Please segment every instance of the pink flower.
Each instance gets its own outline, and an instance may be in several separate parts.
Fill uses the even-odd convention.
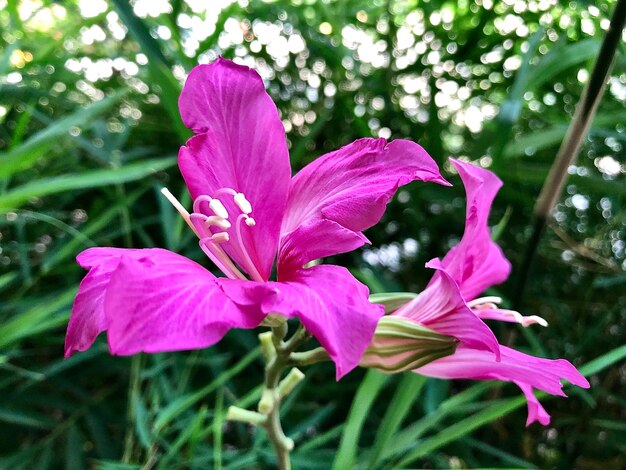
[[[551,418],[533,394],[533,389],[538,389],[554,395],[563,396],[561,379],[565,379],[578,386],[588,388],[590,383],[567,361],[562,359],[552,360],[534,357],[499,344],[491,331],[480,319],[490,319],[519,322],[525,326],[533,323],[546,324],[540,317],[524,317],[519,313],[497,308],[498,299],[493,297],[475,298],[484,290],[505,280],[510,273],[510,265],[497,245],[491,240],[487,221],[493,199],[502,183],[493,173],[473,165],[453,160],[466,188],[467,198],[466,222],[465,231],[461,241],[447,253],[443,260],[433,260],[426,265],[437,270],[427,288],[413,300],[394,311],[391,315],[426,327],[434,332],[455,338],[459,341],[453,353],[413,369],[417,373],[428,376],[449,379],[497,380],[513,382],[519,386],[527,398],[528,406],[527,426],[536,420],[546,426]]]
[[[202,348],[218,342],[230,328],[254,328],[270,314],[297,318],[320,341],[336,364],[338,379],[355,367],[370,341],[383,309],[368,302],[368,289],[353,278],[344,267],[325,265],[304,268],[310,261],[355,249],[368,241],[361,232],[375,224],[398,187],[416,179],[446,184],[435,163],[420,146],[407,140],[361,139],[317,159],[292,178],[284,129],[278,112],[257,72],[222,59],[192,69],[179,100],[183,122],[196,133],[179,152],[179,167],[194,201],[191,215],[167,190],[163,191],[199,237],[201,248],[226,277],[219,279],[197,263],[169,251],[158,249],[130,250],[111,248],[92,248],[78,255],[79,264],[90,271],[82,281],[74,304],[66,338],[65,356],[89,348],[99,333],[106,330],[111,353],[121,355]],[[269,280],[276,257],[277,281]]]

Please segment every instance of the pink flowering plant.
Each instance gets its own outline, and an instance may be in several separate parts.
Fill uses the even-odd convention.
[[[514,382],[522,391],[527,399],[528,411],[527,426],[536,421],[548,426],[551,417],[534,396],[533,390],[538,389],[553,395],[563,396],[561,378],[584,389],[589,387],[588,381],[565,359],[552,360],[534,357],[500,344],[483,319],[516,323],[525,327],[535,324],[547,327],[547,322],[539,316],[524,316],[515,311],[499,308],[500,297],[478,297],[485,289],[505,281],[511,270],[510,264],[498,246],[491,238],[487,222],[492,202],[502,183],[492,172],[470,164],[453,160],[466,189],[467,201],[465,231],[460,242],[447,253],[442,260],[434,259],[426,265],[436,271],[425,290],[405,304],[388,308],[389,315],[381,319],[372,345],[363,357],[362,365],[387,371],[408,370],[427,376],[448,379],[498,380]],[[430,355],[415,353],[422,350]]]
[[[256,71],[222,59],[192,69],[178,102],[183,123],[195,133],[179,151],[179,167],[193,201],[189,212],[166,188],[162,191],[198,238],[200,247],[221,276],[184,256],[162,249],[90,248],[76,258],[87,271],[76,296],[66,336],[65,357],[89,348],[99,334],[106,331],[110,352],[119,355],[199,349],[214,345],[232,328],[267,328],[259,336],[266,365],[262,396],[255,411],[231,407],[227,418],[265,428],[274,447],[280,469],[289,468],[293,441],[283,433],[279,413],[281,401],[303,377],[300,367],[329,359],[335,364],[337,381],[359,365],[392,373],[410,371],[430,377],[514,381],[528,399],[529,420],[547,424],[550,417],[533,395],[534,388],[563,396],[561,378],[582,387],[590,386],[568,361],[536,358],[501,345],[483,320],[546,325],[543,319],[499,308],[500,298],[478,297],[485,289],[506,279],[511,267],[498,246],[491,240],[487,222],[490,206],[501,183],[495,175],[471,164],[454,161],[467,191],[467,222],[462,240],[442,259],[429,262],[435,274],[423,293],[370,298],[368,288],[355,279],[345,267],[316,263],[319,259],[357,249],[369,241],[362,232],[376,224],[398,188],[415,180],[448,185],[434,161],[420,146],[408,140],[361,139],[317,159],[292,177],[284,128],[277,110]],[[320,347],[302,349],[312,337]],[[288,336],[290,318],[296,331]]]

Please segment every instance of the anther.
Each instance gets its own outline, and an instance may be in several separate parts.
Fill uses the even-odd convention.
[[[251,217],[247,217],[245,220],[246,225],[250,227],[252,227],[256,225],[256,220]]]
[[[222,203],[217,199],[212,199],[209,203],[210,208],[216,216],[226,219],[230,216],[229,215],[226,209]]]
[[[230,238],[228,233],[224,232],[220,232],[213,234],[210,239],[212,242],[217,243],[221,243],[228,242]]]
[[[227,229],[231,227],[231,223],[227,220],[224,218],[217,216],[210,216],[206,218],[205,224],[207,227],[212,226],[216,226],[222,229]]]
[[[252,211],[252,206],[250,202],[246,199],[243,193],[238,193],[233,196],[234,201],[239,208],[243,213],[247,215],[251,213]]]
[[[478,307],[482,305],[483,304],[492,304],[490,305],[497,304],[495,305],[502,303],[502,298],[495,296],[485,296],[487,297],[483,297],[475,299],[471,301],[466,304],[471,308]]]

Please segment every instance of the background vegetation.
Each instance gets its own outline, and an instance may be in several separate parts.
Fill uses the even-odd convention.
[[[163,247],[203,261],[194,237],[157,190],[165,184],[176,194],[185,191],[176,166],[176,151],[189,135],[178,117],[177,98],[187,71],[222,54],[259,70],[283,116],[295,171],[320,154],[363,136],[409,138],[426,147],[456,187],[414,184],[399,193],[381,224],[367,233],[373,246],[339,259],[376,292],[421,289],[430,275],[422,265],[445,252],[461,236],[464,220],[463,190],[446,160],[449,155],[476,161],[496,172],[505,182],[491,215],[502,245],[515,268],[511,280],[491,292],[513,299],[531,225],[531,210],[579,98],[615,2],[559,2],[551,0],[370,1],[290,1],[110,0],[0,0],[0,468],[271,468],[273,456],[263,432],[223,422],[227,405],[251,406],[258,398],[262,367],[254,331],[235,331],[208,351],[111,358],[103,337],[87,352],[62,360],[65,326],[82,272],[73,259],[88,246]],[[570,390],[570,399],[545,399],[553,424],[526,428],[524,399],[512,385],[427,380],[411,374],[389,377],[358,370],[336,384],[330,364],[315,366],[283,408],[287,433],[296,440],[295,468],[326,469],[334,461],[337,468],[624,468],[626,448],[626,358],[625,127],[626,72],[622,42],[605,97],[542,242],[520,307],[524,313],[543,315],[551,325],[546,329],[494,325],[501,340],[537,355],[568,358],[589,375],[591,390]]]

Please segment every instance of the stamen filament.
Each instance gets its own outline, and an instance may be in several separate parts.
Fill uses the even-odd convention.
[[[253,280],[259,281],[263,282],[263,278],[259,273],[251,259],[244,245],[241,230],[242,220],[250,218],[245,214],[240,214],[237,219],[236,224],[237,242],[238,242],[240,254],[244,261],[246,270]]]
[[[213,198],[216,198],[222,194],[228,194],[233,196],[233,197],[237,195],[238,193],[234,190],[231,188],[220,188],[213,194]]]
[[[231,237],[237,238],[234,245],[240,256],[240,266],[253,280],[262,282],[263,278],[253,262],[244,244],[241,227],[244,222],[249,227],[256,226],[256,221],[248,215],[252,212],[252,205],[245,197],[243,193],[237,192],[231,188],[222,188],[217,190],[212,197],[205,195],[198,196],[193,203],[193,213],[189,214],[179,201],[164,187],[161,191],[183,217],[186,222],[200,240],[199,244],[202,250],[211,260],[228,278],[246,280],[248,279],[237,266],[226,251],[219,244],[235,241]],[[222,202],[217,197],[223,194],[233,195],[233,201],[241,211],[236,221],[235,234],[226,231],[233,226],[228,220],[229,214]],[[208,204],[208,208],[214,215],[209,215],[201,209],[203,203]],[[212,227],[218,228],[224,231],[211,232]]]
[[[228,278],[246,280],[246,278],[236,267],[223,251],[223,250],[212,242],[210,237],[201,239],[199,245],[203,251],[211,260]]]
[[[201,195],[196,198],[193,203],[193,212],[196,213],[202,213],[201,208],[201,203],[206,202],[208,205],[214,199],[206,195]]]
[[[164,187],[161,190],[161,192],[168,200],[181,215],[185,221],[197,236],[200,238],[200,236],[197,231],[195,227],[191,221],[190,215],[180,202],[178,201],[168,189]]]

